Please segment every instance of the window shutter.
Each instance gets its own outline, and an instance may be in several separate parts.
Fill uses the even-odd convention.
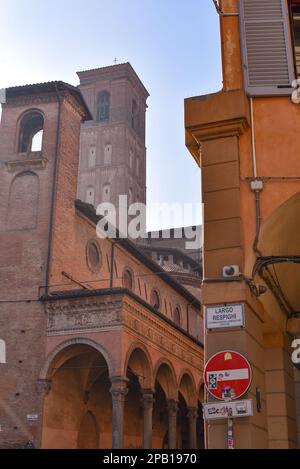
[[[243,63],[245,86],[247,94],[251,96],[276,95],[287,95],[291,94],[291,84],[294,78],[294,65],[289,26],[288,8],[286,0],[239,0],[240,26],[242,47]]]

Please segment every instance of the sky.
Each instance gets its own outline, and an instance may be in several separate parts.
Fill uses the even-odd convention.
[[[149,206],[154,203],[193,204],[188,215],[182,220],[178,214],[172,221],[172,226],[177,226],[201,223],[200,188],[200,170],[185,147],[184,134],[184,98],[216,92],[222,88],[219,27],[219,19],[212,0],[92,0],[84,2],[80,0],[0,0],[1,17],[0,38],[0,88],[59,79],[78,86],[77,71],[113,65],[115,57],[119,63],[129,61],[134,68],[150,94],[148,101],[146,137],[147,151],[147,202]],[[167,227],[154,210],[149,210],[148,229],[158,229]]]

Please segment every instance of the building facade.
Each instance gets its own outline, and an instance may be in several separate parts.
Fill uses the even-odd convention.
[[[200,303],[196,298],[127,239],[99,239],[95,231],[99,219],[92,205],[76,199],[81,124],[94,119],[78,88],[59,81],[7,89],[0,127],[0,359],[0,448],[34,447],[39,448],[194,448],[203,446],[203,425],[201,408],[203,401],[203,335]],[[43,140],[38,152],[32,144],[41,131]]]
[[[217,332],[205,331],[206,360],[220,350],[233,349],[245,355],[252,364],[253,378],[247,397],[254,399],[254,416],[234,421],[235,444],[237,448],[297,448],[299,443],[299,399],[300,393],[299,374],[291,359],[293,339],[299,334],[299,255],[300,247],[298,235],[300,188],[299,132],[300,115],[298,83],[293,81],[298,77],[299,13],[299,1],[275,0],[220,0],[217,8],[220,18],[223,75],[223,90],[214,94],[189,98],[185,102],[186,145],[202,170],[202,197],[204,205],[203,281],[202,298],[204,307],[235,303],[243,303],[245,310],[245,328],[238,330],[227,329]],[[221,448],[225,446],[226,422],[216,424],[212,420],[208,424],[208,448]],[[233,277],[223,277],[223,266],[236,266]]]

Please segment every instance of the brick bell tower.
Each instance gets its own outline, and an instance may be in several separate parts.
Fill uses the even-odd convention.
[[[0,130],[0,332],[0,340],[5,344],[6,360],[0,364],[0,448],[20,448],[30,441],[39,447],[42,410],[42,398],[46,383],[38,382],[38,374],[46,354],[45,345],[46,328],[44,306],[39,300],[41,294],[51,282],[51,260],[54,250],[56,255],[67,247],[58,244],[56,233],[68,224],[68,216],[73,211],[76,192],[80,131],[81,121],[91,117],[78,89],[60,81],[40,84],[8,88],[3,106]]]
[[[145,115],[147,106],[146,101],[149,95],[130,63],[125,63],[91,70],[78,72],[80,83],[79,87],[86,101],[94,119],[83,124],[81,130],[80,162],[78,184],[78,198],[95,206],[102,202],[109,202],[118,207],[119,194],[127,195],[129,203],[139,202],[146,203],[146,157],[145,134]]]

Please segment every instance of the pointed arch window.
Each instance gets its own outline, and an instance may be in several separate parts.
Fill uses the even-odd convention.
[[[161,305],[160,298],[159,294],[157,290],[153,290],[151,294],[150,303],[151,305],[154,309],[159,310]]]
[[[95,201],[95,190],[93,186],[89,186],[86,191],[86,203],[93,205],[94,205]]]
[[[103,91],[99,93],[97,103],[97,121],[100,122],[107,122],[109,121],[110,111],[110,93],[107,91]]]
[[[133,290],[133,275],[131,271],[129,269],[125,269],[123,273],[123,286],[129,290]]]
[[[176,306],[174,312],[174,321],[176,325],[180,326],[181,324],[181,314],[179,306]]]

